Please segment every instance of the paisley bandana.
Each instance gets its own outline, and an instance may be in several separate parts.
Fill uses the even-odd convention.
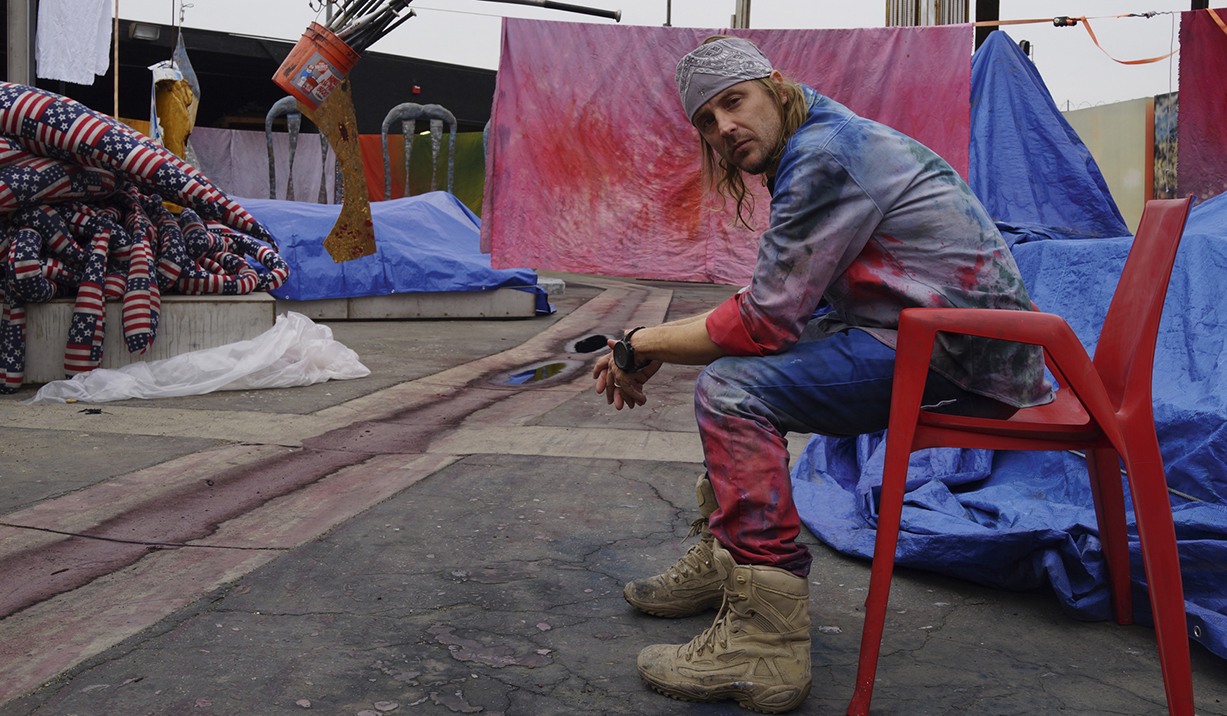
[[[675,78],[687,116],[693,121],[695,115],[704,103],[727,88],[743,81],[768,77],[773,71],[771,63],[752,42],[739,38],[724,38],[700,46],[682,58],[677,66]]]

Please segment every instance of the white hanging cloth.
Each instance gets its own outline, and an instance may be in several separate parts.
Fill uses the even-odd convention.
[[[59,80],[92,86],[96,75],[104,75],[109,68],[111,52],[112,8],[113,0],[40,0],[36,28],[36,70],[38,78]]]

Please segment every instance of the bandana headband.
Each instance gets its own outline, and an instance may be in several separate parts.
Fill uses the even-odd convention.
[[[692,122],[697,111],[710,99],[727,88],[743,81],[767,77],[774,71],[770,62],[754,44],[741,38],[723,38],[716,41],[701,45],[680,60],[676,69],[675,78],[686,114]]]

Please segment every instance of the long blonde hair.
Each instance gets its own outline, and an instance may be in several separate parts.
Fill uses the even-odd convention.
[[[736,203],[736,222],[753,231],[749,221],[753,215],[753,198],[745,183],[744,173],[736,167],[727,163],[700,134],[699,142],[702,161],[702,173],[705,184],[722,197],[722,203],[732,198]],[[780,84],[768,78],[753,80],[770,93],[781,116],[782,128],[779,142],[772,152],[767,169],[763,174],[764,186],[768,177],[773,175],[784,150],[785,144],[805,120],[808,113],[803,91],[798,83],[786,78]],[[703,45],[731,36],[726,35],[715,35],[704,40]]]

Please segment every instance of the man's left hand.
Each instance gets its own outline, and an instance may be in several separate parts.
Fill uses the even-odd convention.
[[[654,360],[637,373],[626,373],[620,370],[614,365],[612,351],[598,359],[593,372],[596,383],[596,392],[606,394],[607,404],[611,404],[619,411],[624,405],[630,409],[646,403],[646,397],[643,391],[643,386],[660,368],[662,363]],[[612,350],[615,341],[611,340],[607,342]]]

